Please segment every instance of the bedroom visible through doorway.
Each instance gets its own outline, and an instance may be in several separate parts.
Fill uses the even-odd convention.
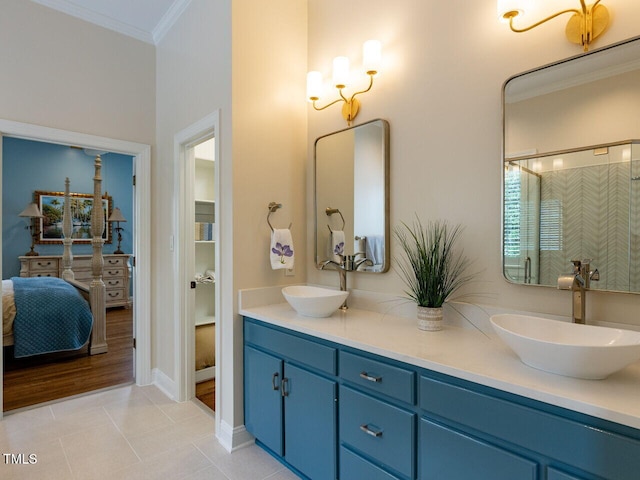
[[[4,382],[3,410],[6,411],[134,381],[135,357],[133,342],[135,327],[134,289],[135,281],[133,270],[136,225],[134,184],[134,158],[130,155],[91,150],[65,145],[5,136],[2,151],[2,266],[3,280],[15,277],[60,276],[62,265],[62,246],[59,219],[66,176],[70,179],[72,196],[74,242],[72,247],[76,279],[87,284],[91,278],[91,246],[86,239],[89,235],[86,218],[92,204],[88,203],[93,192],[93,167],[95,155],[100,154],[102,165],[102,188],[105,213],[105,243],[103,250],[105,265],[103,276],[106,288],[107,318],[107,353],[88,357],[86,346],[77,351],[48,353],[44,350],[26,358],[13,358],[14,346],[3,346]],[[21,216],[24,206],[34,203],[42,216],[35,218]],[[30,247],[39,254],[33,257]]]

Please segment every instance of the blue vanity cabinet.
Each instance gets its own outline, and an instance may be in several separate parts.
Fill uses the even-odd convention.
[[[415,479],[415,451],[417,416],[415,410],[416,375],[414,370],[392,365],[390,361],[382,361],[352,352],[341,350],[339,354],[339,374],[341,383],[339,399],[340,479],[376,478],[389,479]]]
[[[538,480],[539,465],[534,461],[514,454],[451,428],[423,418],[420,423],[420,461],[421,465],[420,480],[440,479],[455,480]]]
[[[640,430],[617,424],[336,343],[250,319],[245,319],[245,424],[258,442],[306,478],[314,480],[562,480],[640,480]]]
[[[547,480],[637,480],[640,476],[640,431],[469,382],[425,371],[419,381],[419,404],[422,414],[419,447],[420,480],[438,478],[435,472],[451,468],[456,474],[446,475],[450,480],[467,479],[472,472],[474,480],[518,479]]]
[[[300,473],[313,480],[334,480],[337,476],[337,383],[333,377],[336,372],[336,349],[273,329],[250,320],[245,320],[244,373],[245,401],[245,427],[256,437],[257,441]]]
[[[244,380],[245,402],[245,427],[250,432],[266,446],[276,454],[280,456],[284,456],[283,431],[283,419],[282,396],[280,389],[283,376],[283,360],[245,345],[244,354]]]

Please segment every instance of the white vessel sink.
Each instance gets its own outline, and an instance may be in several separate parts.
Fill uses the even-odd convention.
[[[349,292],[310,286],[287,286],[282,289],[282,294],[293,309],[300,314],[305,316],[322,318],[331,316],[343,303],[348,296]]]
[[[523,363],[535,368],[560,375],[588,379],[602,379],[636,361],[640,360],[640,332],[620,329],[570,323],[531,316],[510,314],[501,314],[490,317],[493,328],[504,342],[519,356]]]

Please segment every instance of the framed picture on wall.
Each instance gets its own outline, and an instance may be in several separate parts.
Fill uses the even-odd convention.
[[[39,234],[35,243],[44,244],[53,244],[62,243],[63,239],[62,229],[64,201],[64,192],[34,191],[34,201],[38,205],[43,216],[40,220]],[[91,243],[91,215],[93,208],[93,194],[70,193],[70,199],[72,226],[72,237],[75,243]],[[105,225],[103,236],[105,243],[112,243],[111,223],[107,221],[112,211],[112,197],[104,193],[102,203]]]

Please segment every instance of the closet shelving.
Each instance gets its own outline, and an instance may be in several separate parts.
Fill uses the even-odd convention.
[[[194,187],[195,209],[195,270],[197,282],[195,294],[195,321],[196,329],[203,328],[208,325],[215,325],[216,321],[215,314],[215,269],[215,238],[217,238],[217,228],[215,216],[214,185],[214,164],[212,160],[195,158],[195,178]],[[215,366],[211,366],[196,371],[196,382],[215,377]],[[201,354],[196,346],[196,357],[199,358]]]

